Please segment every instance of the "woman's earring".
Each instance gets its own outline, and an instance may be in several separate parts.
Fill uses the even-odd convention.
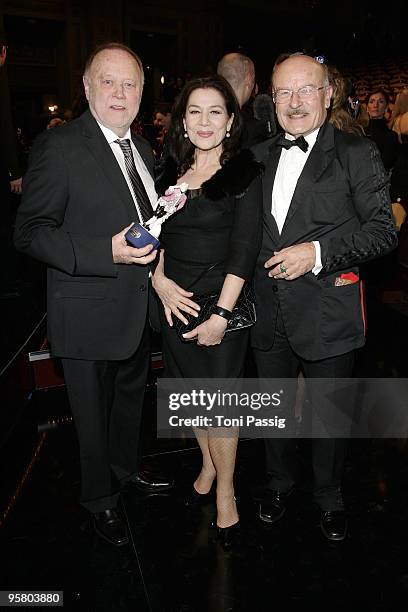
[[[225,135],[226,138],[230,138],[230,131],[228,130]]]
[[[188,136],[187,132],[184,132],[184,138],[188,138]]]

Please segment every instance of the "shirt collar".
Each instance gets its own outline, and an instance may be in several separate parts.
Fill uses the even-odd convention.
[[[309,146],[309,150],[313,147],[317,139],[318,134],[320,129],[320,127],[319,127],[309,134],[305,136],[304,137],[307,142]],[[287,133],[285,133],[285,137],[289,140],[294,140],[298,137]]]
[[[116,134],[110,129],[103,125],[98,121],[97,122],[101,130],[109,144],[113,143],[115,141],[119,138],[117,134]],[[127,131],[124,136],[120,138],[121,140],[126,139],[132,140],[131,139],[131,132],[129,127]]]

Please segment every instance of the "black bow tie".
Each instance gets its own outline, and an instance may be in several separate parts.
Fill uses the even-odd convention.
[[[290,140],[286,138],[282,135],[276,142],[277,146],[280,146],[286,149],[288,149],[292,147],[293,146],[298,146],[305,154],[307,151],[309,145],[303,135],[299,137],[294,140]]]

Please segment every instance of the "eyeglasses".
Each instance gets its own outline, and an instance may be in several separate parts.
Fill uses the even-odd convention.
[[[307,85],[296,90],[288,89],[278,89],[273,92],[273,98],[276,103],[283,103],[288,102],[291,98],[293,94],[297,94],[300,100],[307,100],[313,98],[319,90],[327,89],[328,85],[319,87],[311,85]]]

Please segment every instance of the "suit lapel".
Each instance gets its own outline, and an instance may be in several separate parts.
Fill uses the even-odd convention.
[[[265,170],[263,182],[263,211],[264,227],[274,242],[279,242],[279,231],[274,217],[272,214],[272,193],[276,172],[280,157],[281,149],[276,147],[272,146],[270,155],[265,164]]]
[[[334,131],[331,124],[327,123],[322,126],[315,144],[308,158],[301,174],[298,180],[292,199],[282,230],[282,237],[285,232],[292,219],[303,200],[304,189],[307,184],[310,190],[310,183],[317,183],[319,179],[332,161],[334,156]]]
[[[135,219],[135,207],[134,202],[125,179],[113,153],[107,141],[94,118],[93,118],[89,111],[83,115],[83,133],[85,145],[93,157],[105,176],[112,186],[116,197],[120,199],[124,205],[131,218]]]

